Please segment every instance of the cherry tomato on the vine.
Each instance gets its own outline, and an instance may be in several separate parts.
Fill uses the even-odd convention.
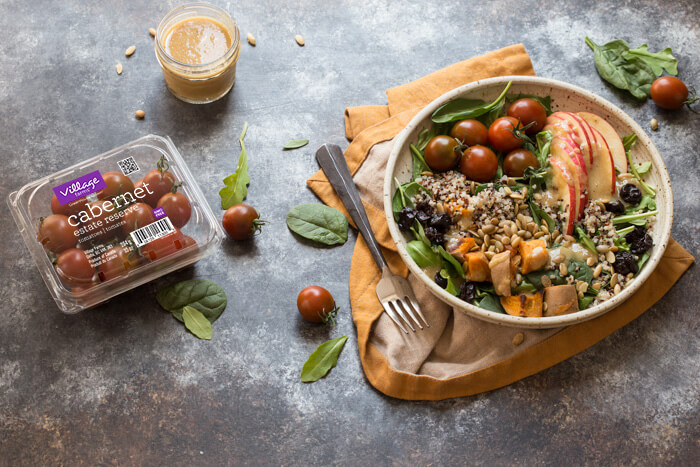
[[[681,108],[688,99],[689,92],[687,86],[678,78],[671,76],[664,76],[655,80],[651,87],[651,96],[656,105],[665,109],[672,110]]]
[[[60,253],[76,246],[78,242],[78,237],[76,234],[77,226],[71,225],[67,216],[58,214],[54,214],[48,216],[41,221],[37,237],[38,241],[47,249],[55,253]]]
[[[437,135],[430,140],[426,146],[424,154],[425,160],[429,167],[435,171],[446,171],[455,167],[461,155],[461,151],[455,149],[459,147],[459,142],[455,139],[446,135]]]
[[[191,205],[186,195],[182,193],[166,193],[158,202],[157,207],[162,207],[168,217],[175,227],[183,227],[189,221],[191,214]]]
[[[319,286],[310,286],[303,289],[298,295],[297,304],[298,310],[302,317],[308,321],[317,323],[326,322],[333,319],[337,311],[333,297],[328,290]]]
[[[134,184],[129,177],[126,176],[119,172],[108,172],[101,175],[107,187],[97,192],[97,198],[101,200],[110,198],[127,193],[133,193],[134,189]]]
[[[54,194],[51,200],[51,211],[55,214],[61,214],[66,216],[75,215],[84,210],[87,204],[87,198],[81,198],[63,205],[61,205],[56,195]]]
[[[124,223],[122,227],[125,233],[128,234],[135,230],[150,224],[156,220],[153,214],[153,209],[147,203],[136,203],[125,208],[124,217]]]
[[[497,118],[490,126],[488,132],[488,137],[490,145],[495,149],[501,152],[507,152],[520,147],[523,145],[524,141],[516,136],[515,131],[520,128],[523,128],[518,119],[508,116]]]
[[[57,273],[64,283],[71,286],[85,286],[92,283],[95,272],[95,268],[85,252],[86,251],[76,248],[71,248],[59,254],[56,260],[55,267]]]
[[[486,126],[478,120],[472,119],[466,119],[457,122],[453,125],[450,131],[450,136],[460,141],[467,146],[480,145],[484,145],[488,144],[488,130]]]
[[[142,188],[144,191],[144,196],[141,200],[144,202],[155,208],[159,200],[166,194],[172,192],[176,184],[175,178],[173,174],[167,170],[163,171],[156,169],[149,172],[140,180],[136,184],[136,188]]]
[[[222,224],[228,235],[235,240],[243,240],[251,238],[258,232],[260,232],[262,225],[267,222],[259,219],[259,213],[251,206],[243,204],[238,204],[229,208],[225,213],[222,220]]]
[[[523,176],[524,172],[527,167],[539,167],[539,163],[536,156],[530,151],[523,148],[519,148],[508,153],[505,157],[503,163],[503,169],[506,175],[513,177],[519,177]]]
[[[475,145],[466,149],[460,161],[460,170],[468,179],[482,183],[490,181],[495,175],[498,169],[498,159],[494,152],[489,148],[481,145]]]
[[[507,114],[509,116],[520,120],[522,126],[533,124],[525,130],[526,134],[535,134],[542,130],[545,125],[547,116],[544,106],[532,98],[523,98],[515,101],[508,107]]]

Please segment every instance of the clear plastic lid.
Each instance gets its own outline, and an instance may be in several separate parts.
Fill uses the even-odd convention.
[[[151,134],[125,145],[25,185],[8,196],[8,204],[22,236],[41,275],[60,309],[66,313],[76,313],[173,271],[189,265],[214,252],[220,244],[224,233],[181,156],[170,139]]]

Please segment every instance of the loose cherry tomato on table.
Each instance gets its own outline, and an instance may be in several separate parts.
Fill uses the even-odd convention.
[[[526,168],[529,167],[539,167],[539,163],[536,156],[531,151],[521,148],[519,148],[508,153],[504,159],[503,164],[503,169],[506,174],[511,177],[522,177]]]
[[[302,317],[308,321],[317,323],[326,322],[333,319],[337,313],[338,309],[335,305],[334,299],[328,290],[319,286],[310,286],[303,289],[298,295],[297,304],[298,310]]]
[[[430,140],[426,146],[424,153],[425,161],[432,170],[437,171],[444,171],[449,170],[455,167],[461,155],[459,148],[459,142],[450,136],[444,135],[437,135]]]
[[[235,240],[243,240],[251,238],[257,233],[261,231],[261,227],[267,222],[259,219],[259,213],[251,206],[243,204],[231,206],[225,213],[222,220],[222,224],[228,235]]]
[[[78,242],[77,230],[77,226],[71,225],[67,216],[58,214],[54,214],[48,216],[41,221],[37,237],[38,241],[47,249],[55,253],[60,253],[76,246]]]
[[[523,145],[524,141],[516,136],[515,132],[522,128],[518,119],[508,116],[497,118],[490,126],[488,132],[488,137],[490,145],[495,149],[502,152],[507,152],[520,147]]]
[[[472,119],[467,119],[456,122],[450,130],[450,136],[468,146],[479,145],[484,145],[488,144],[488,130],[486,126],[478,120]]]
[[[102,254],[100,263],[97,268],[98,276],[102,282],[127,274],[129,270],[136,268],[140,264],[141,260],[137,253],[122,245],[118,245],[109,249]]]
[[[51,200],[51,211],[55,214],[59,214],[67,216],[76,215],[81,211],[84,210],[87,204],[87,198],[82,198],[63,205],[61,205],[56,195],[54,194]]]
[[[182,193],[167,193],[161,197],[157,204],[157,207],[161,207],[175,227],[183,227],[189,221],[191,214],[191,205],[186,195]]]
[[[665,109],[674,110],[681,108],[688,100],[689,91],[686,85],[678,78],[671,76],[664,76],[655,80],[651,87],[651,96],[656,105]]]
[[[542,130],[546,123],[547,113],[546,115],[546,110],[542,104],[531,98],[524,98],[514,101],[508,108],[507,115],[520,120],[522,126],[532,125],[525,130],[526,134],[535,134]]]
[[[124,210],[124,223],[122,226],[124,233],[128,234],[135,230],[150,224],[156,220],[153,214],[151,206],[145,203],[136,203],[129,206]]]
[[[498,159],[494,152],[489,148],[481,145],[475,145],[466,149],[460,161],[460,170],[468,179],[482,183],[490,181],[495,175],[498,169]]]
[[[107,187],[97,192],[97,199],[102,200],[111,198],[128,193],[133,193],[134,189],[134,184],[130,178],[119,172],[108,172],[101,175]]]
[[[156,261],[175,253],[189,246],[189,242],[179,229],[177,227],[174,232],[158,238],[144,245],[142,249],[142,253],[145,258],[151,261]]]
[[[71,248],[59,254],[55,264],[55,268],[57,273],[64,283],[72,287],[76,287],[85,286],[93,283],[93,277],[95,273],[95,268],[85,252],[86,251],[76,248]]]

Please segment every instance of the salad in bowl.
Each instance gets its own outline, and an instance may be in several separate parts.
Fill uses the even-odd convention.
[[[390,161],[385,189],[391,231],[406,262],[440,298],[459,308],[497,322],[513,324],[531,320],[547,327],[594,317],[627,297],[634,285],[642,283],[664,251],[670,229],[670,183],[661,159],[636,160],[633,155],[640,136],[644,138],[645,153],[658,154],[636,124],[625,133],[616,129],[617,119],[623,113],[597,97],[581,96],[579,88],[551,86],[552,80],[529,78],[496,79],[484,96],[499,92],[495,98],[481,99],[472,97],[480,84],[468,85],[466,93],[456,90],[427,107],[399,137]],[[403,171],[396,163],[403,149]],[[560,99],[575,92],[578,99]],[[532,80],[550,84],[528,85]]]

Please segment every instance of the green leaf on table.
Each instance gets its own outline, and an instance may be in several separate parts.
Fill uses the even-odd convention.
[[[197,309],[190,306],[185,306],[183,309],[182,314],[185,326],[198,338],[207,340],[211,340],[213,332],[210,321],[200,312]]]
[[[330,371],[330,369],[336,366],[337,360],[348,338],[346,335],[338,338],[328,341],[320,345],[309,357],[303,366],[301,374],[301,382],[314,382],[323,377]]]
[[[286,219],[289,229],[301,236],[307,239],[326,245],[333,245],[344,244],[348,237],[348,222],[346,217],[339,211],[326,205],[318,204],[302,204],[291,209],[288,213]]]
[[[674,76],[678,74],[677,66],[678,62],[676,58],[672,54],[672,50],[668,47],[659,52],[653,53],[648,50],[647,44],[644,44],[634,49],[631,49],[623,55],[629,60],[634,57],[637,57],[649,65],[657,77],[662,75],[664,69],[670,74]]]
[[[645,100],[650,94],[651,85],[657,77],[651,67],[637,55],[628,55],[629,45],[623,40],[615,40],[601,46],[593,42],[590,38],[586,37],[585,42],[594,52],[594,60],[596,68],[600,76],[614,86],[620,89],[629,91],[637,100]]]
[[[432,115],[432,121],[436,123],[442,123],[451,122],[464,119],[472,118],[476,118],[489,112],[503,103],[506,94],[512,83],[509,81],[504,90],[498,98],[489,104],[482,100],[478,99],[456,99],[445,104],[436,109]]]
[[[310,141],[307,139],[291,139],[282,147],[286,150],[297,149],[307,145]]]
[[[247,194],[247,187],[250,182],[248,171],[247,152],[245,147],[244,140],[248,126],[246,121],[239,139],[241,150],[236,170],[234,173],[223,179],[224,186],[219,192],[221,199],[221,208],[225,210],[233,206],[241,203],[245,198]]]
[[[223,289],[215,283],[205,279],[191,279],[170,285],[162,289],[157,293],[156,298],[158,302],[163,308],[172,313],[176,319],[183,321],[182,313],[185,306],[189,306],[196,309],[206,317],[212,324],[219,317],[226,307],[227,303],[227,298]]]

